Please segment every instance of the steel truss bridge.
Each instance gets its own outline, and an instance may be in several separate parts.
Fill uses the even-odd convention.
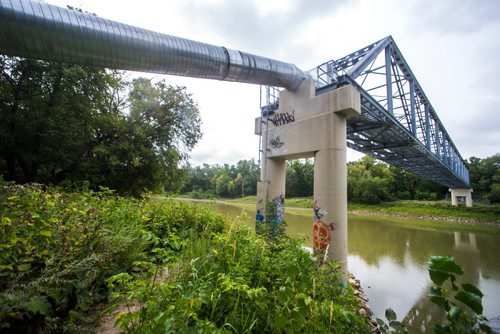
[[[459,152],[450,137],[426,95],[392,37],[389,36],[339,59],[326,62],[308,72],[316,80],[316,95],[318,95],[348,84],[353,85],[361,94],[362,115],[347,120],[347,145],[351,148],[392,165],[400,167],[422,177],[452,188],[470,188],[469,173]],[[279,88],[266,86],[261,98],[261,107],[263,116],[271,115],[279,106]]]

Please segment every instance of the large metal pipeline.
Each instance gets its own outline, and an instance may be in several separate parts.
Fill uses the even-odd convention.
[[[28,58],[118,69],[230,81],[281,87],[292,90],[298,87],[303,80],[307,78],[307,74],[292,64],[239,51],[163,34],[101,18],[74,10],[70,10],[44,3],[26,0],[0,0],[0,53],[13,56],[19,56]]]

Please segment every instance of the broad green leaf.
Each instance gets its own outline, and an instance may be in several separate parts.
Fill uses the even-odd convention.
[[[3,271],[9,270],[11,271],[13,270],[13,266],[11,265],[0,265],[0,272]]]
[[[435,304],[439,306],[444,306],[446,302],[445,298],[444,297],[443,289],[439,287],[431,287],[430,292],[428,295],[429,299]]]
[[[439,324],[435,324],[437,325],[434,325],[433,330],[435,334],[450,334],[452,333],[450,328],[447,324],[447,326],[443,326]]]
[[[27,271],[31,268],[31,264],[29,263],[24,263],[17,266],[18,271],[23,272]]]
[[[457,305],[453,305],[448,313],[450,318],[454,321],[456,321],[458,317],[459,316],[462,309],[458,306]]]
[[[387,326],[387,325],[384,321],[384,320],[377,318],[376,320],[378,325],[379,325],[380,328],[382,333],[385,333],[389,331],[389,326]]]
[[[460,291],[455,294],[455,298],[463,303],[472,309],[475,313],[480,314],[482,314],[483,310],[481,298],[477,295],[473,293],[466,291]]]
[[[455,279],[454,274],[463,275],[463,270],[459,265],[454,262],[454,258],[450,256],[432,256],[428,263],[428,269],[431,280],[437,285],[442,285],[445,280],[449,279],[453,282]]]
[[[277,315],[274,321],[274,328],[277,332],[281,332],[281,330],[285,327],[288,322],[288,320],[285,316],[281,315]]]
[[[403,330],[403,326],[402,326],[401,322],[397,321],[390,321],[389,324],[389,326],[397,331],[399,331]]]
[[[386,315],[387,320],[391,321],[395,321],[397,318],[396,314],[391,308],[387,308],[385,312],[385,317]]]
[[[1,225],[11,225],[11,219],[8,217],[2,217],[1,221]]]
[[[50,237],[52,236],[52,232],[49,230],[43,230],[39,232],[39,234],[46,237]]]
[[[36,314],[37,313],[44,314],[42,315],[47,315],[51,313],[52,309],[50,304],[43,297],[39,296],[34,296],[29,299],[29,300],[26,305],[27,305],[28,310]]]
[[[482,297],[484,296],[480,290],[475,286],[471,284],[467,283],[463,284],[462,285],[463,290],[474,294],[480,297]]]

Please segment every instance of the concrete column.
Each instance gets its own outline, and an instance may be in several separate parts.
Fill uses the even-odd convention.
[[[276,197],[281,195],[285,195],[286,169],[286,159],[268,158],[266,164],[268,184],[267,193],[267,199],[272,199]]]
[[[473,189],[455,189],[449,188],[449,192],[451,192],[451,197],[452,205],[457,207],[458,203],[457,197],[465,197],[467,207],[472,207],[472,195]]]
[[[286,167],[286,159],[271,158],[267,158],[264,165],[266,169],[265,174],[268,179],[258,182],[257,189],[257,209],[261,214],[265,214],[265,209],[267,201],[281,195],[285,195]]]
[[[335,115],[335,121],[330,133],[335,137],[330,140],[331,146],[316,152],[314,159],[314,199],[323,211],[327,213],[323,216],[322,221],[327,225],[334,224],[334,228],[331,235],[328,252],[328,258],[339,263],[343,272],[347,274],[348,238],[347,209],[347,178],[346,155],[346,117],[339,115]]]

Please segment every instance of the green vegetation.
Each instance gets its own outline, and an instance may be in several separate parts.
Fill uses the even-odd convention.
[[[464,283],[458,286],[456,278],[464,274],[462,268],[454,262],[454,258],[449,256],[434,256],[429,259],[428,265],[429,275],[435,286],[431,288],[430,292],[428,296],[432,302],[445,310],[446,314],[446,318],[443,324],[438,324],[434,326],[434,332],[438,334],[453,333],[481,333],[479,332],[492,333],[490,327],[484,324],[485,318],[482,314],[483,312],[482,300],[483,294],[477,287],[469,283]]]
[[[366,320],[357,314],[359,307],[350,287],[346,288],[335,265],[321,266],[301,246],[301,242],[264,228],[255,236],[239,219],[230,222],[206,207],[150,196],[148,192],[182,193],[195,198],[245,197],[243,206],[254,208],[259,169],[255,160],[241,160],[236,165],[188,166],[188,153],[201,138],[199,109],[184,87],[176,87],[142,78],[127,81],[122,73],[103,69],[0,56],[0,332],[88,332],[94,330],[102,310],[112,304],[134,306],[119,315],[118,324],[131,333],[182,332],[369,332]],[[448,189],[367,157],[348,165],[348,195],[351,211],[393,215],[457,220],[499,222],[500,207],[488,204],[500,202],[500,154],[485,159],[471,158],[469,165],[475,198],[489,205],[456,208],[434,200],[445,197]],[[286,196],[286,206],[312,209],[313,161],[308,159],[287,162]],[[454,300],[448,301],[440,282],[431,297],[446,309],[449,321],[441,327],[442,333],[482,320],[468,317]],[[462,285],[462,291],[454,283],[454,276],[449,276],[455,299],[462,302],[478,314],[480,294],[470,286]],[[38,182],[74,192],[65,192],[30,182]],[[418,220],[427,227],[439,223]],[[28,185],[5,184],[3,179]],[[389,312],[387,320],[395,322],[395,315]],[[412,202],[404,200],[426,200],[434,202]],[[119,197],[115,193],[137,198]]]
[[[112,277],[109,282],[126,296],[131,304],[136,299],[141,305],[141,310],[132,314],[123,314],[119,320],[120,327],[132,333],[183,332],[239,333],[244,332],[355,332],[359,333],[368,332],[366,320],[357,314],[358,305],[349,289],[345,289],[334,266],[315,267],[312,257],[303,251],[299,242],[285,237],[274,237],[272,242],[253,234],[246,225],[235,221],[220,235],[203,233],[197,241],[187,245],[180,260],[168,267],[168,276],[147,281],[122,282],[122,277]]]
[[[88,67],[31,60],[0,55],[0,173],[6,180],[18,183],[36,182],[78,188],[85,184],[94,190],[103,185],[124,194],[139,196],[143,191],[176,191],[180,188],[183,178],[182,164],[187,160],[187,154],[201,138],[199,109],[184,87],[169,86],[163,81],[153,83],[149,80],[141,78],[128,82],[120,72]]]
[[[464,283],[459,286],[456,280],[464,273],[461,267],[456,263],[454,258],[450,256],[433,256],[429,259],[428,268],[430,278],[435,285],[431,287],[428,296],[431,302],[444,310],[445,318],[442,324],[435,324],[433,328],[434,333],[439,334],[466,333],[493,333],[492,329],[486,324],[486,318],[482,315],[483,311],[482,300],[483,294],[477,287],[469,283]],[[382,333],[394,333],[407,334],[408,332],[401,323],[397,319],[396,313],[391,309],[387,309],[385,313],[387,323],[381,319],[376,319]]]
[[[500,152],[490,157],[483,159],[475,157],[470,158],[467,164],[469,171],[472,185],[474,189],[475,198],[494,203],[500,203]]]
[[[299,331],[322,332],[368,332],[366,320],[357,314],[359,307],[350,288],[345,289],[335,266],[318,267],[311,256],[302,250],[300,242],[281,235],[271,239],[254,235],[249,228],[238,220],[231,222],[204,206],[146,196],[141,199],[119,197],[106,189],[96,192],[85,190],[79,193],[62,193],[39,185],[21,186],[0,184],[0,193],[0,331],[41,332],[88,332],[94,330],[105,303],[111,300],[118,305],[137,304],[139,311],[120,314],[118,322],[127,332],[145,333],[163,331],[187,332],[198,331],[225,332],[292,332]]]
[[[248,195],[255,195],[259,173],[259,165],[252,159],[250,160],[241,160],[235,165],[211,165],[205,164],[196,167],[188,166],[185,169],[186,176],[182,190],[182,193],[187,195],[192,198],[208,198],[221,197],[225,198],[238,197],[244,197]]]
[[[424,201],[435,201],[439,199],[445,199],[448,193],[448,188],[420,178],[413,174],[396,167],[389,167],[384,163],[366,156],[358,161],[348,163],[348,200],[352,203],[369,204],[373,205],[388,202],[411,200]],[[182,192],[196,198],[210,198],[215,196],[225,198],[243,197],[250,195],[255,195],[256,190],[255,185],[258,178],[258,168],[254,161],[243,160],[234,165],[215,166],[205,165],[198,167],[187,167],[188,180]],[[500,154],[485,159],[471,158],[469,163],[472,186],[474,190],[473,196],[476,203],[486,204],[498,202],[497,196],[500,192]],[[292,206],[305,207],[313,207],[307,200],[302,202],[296,198],[311,197],[313,192],[313,161],[309,159],[287,161],[286,191],[287,203]],[[249,173],[248,165],[253,166]]]

